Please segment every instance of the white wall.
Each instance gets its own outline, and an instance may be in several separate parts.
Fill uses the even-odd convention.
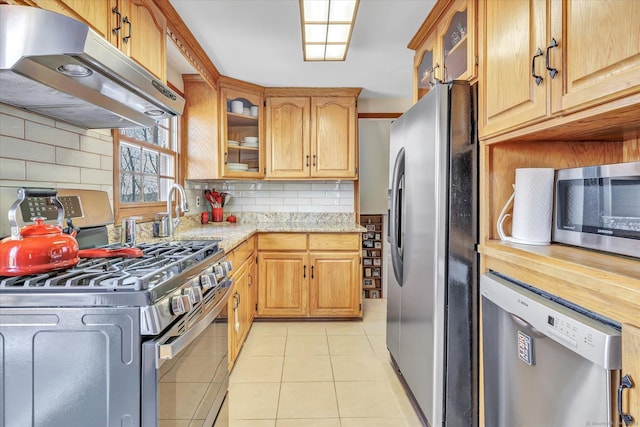
[[[387,196],[389,169],[389,140],[391,119],[359,119],[359,153],[360,213],[365,214],[385,214],[387,210]]]

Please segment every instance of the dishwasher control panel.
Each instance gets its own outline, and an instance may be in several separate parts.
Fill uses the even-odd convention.
[[[621,335],[620,331],[606,324],[596,320],[512,282],[494,274],[488,273],[481,276],[480,285],[480,292],[483,299],[487,299],[498,306],[510,315],[519,327],[523,336],[518,335],[518,350],[520,359],[529,364],[535,363],[535,353],[531,351],[535,341],[527,339],[530,335],[540,333],[579,354],[583,357],[607,369],[621,369]]]

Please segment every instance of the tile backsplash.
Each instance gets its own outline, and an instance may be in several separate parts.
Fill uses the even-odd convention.
[[[16,187],[26,186],[33,187],[73,188],[104,190],[113,200],[113,141],[110,130],[87,130],[0,103],[0,212],[7,212],[16,197]],[[211,209],[204,197],[204,189],[213,189],[230,193],[233,197],[224,210],[229,213],[242,213],[251,218],[260,213],[354,213],[354,181],[243,181],[213,180],[204,182],[198,181],[186,181],[185,186],[192,214]],[[9,234],[6,215],[0,215],[0,236]],[[200,197],[200,207],[196,203],[196,197]]]
[[[8,234],[8,222],[6,213],[16,198],[16,187],[76,188],[102,190],[107,192],[111,201],[113,196],[113,141],[110,130],[87,130],[15,108],[6,104],[0,103],[0,214],[0,236]]]
[[[210,210],[210,206],[204,198],[204,189],[213,189],[231,194],[232,198],[225,208],[225,212],[243,213],[270,212],[313,213],[350,213],[355,212],[354,201],[354,181],[225,181],[217,180],[205,182],[187,181],[185,188],[190,206],[197,211]],[[200,207],[196,207],[196,197],[200,197]]]

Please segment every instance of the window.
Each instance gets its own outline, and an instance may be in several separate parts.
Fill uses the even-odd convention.
[[[116,213],[116,220],[133,215],[141,216],[145,219],[152,219],[155,213],[166,211],[166,200],[169,188],[173,183],[178,181],[179,142],[178,137],[178,118],[171,118],[162,121],[150,128],[137,128],[119,129],[114,132],[115,150],[117,158],[115,169],[114,202]]]

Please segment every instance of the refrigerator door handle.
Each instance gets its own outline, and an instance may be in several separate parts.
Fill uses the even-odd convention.
[[[405,169],[405,151],[403,147],[397,155],[394,166],[392,178],[390,220],[391,224],[390,230],[391,240],[391,246],[390,246],[392,266],[397,283],[401,286],[403,285],[403,252],[402,248],[403,242],[404,212],[404,193],[403,188]]]

